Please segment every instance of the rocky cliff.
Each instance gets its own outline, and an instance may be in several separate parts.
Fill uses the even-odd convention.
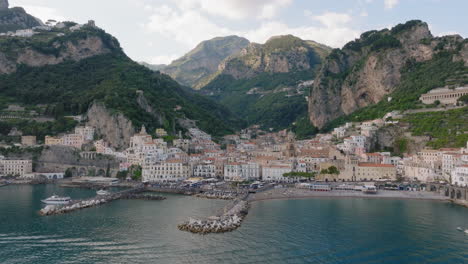
[[[242,48],[246,47],[249,43],[247,39],[236,36],[229,36],[225,37],[219,37],[208,40],[202,42],[184,56],[174,61],[169,65],[159,70],[169,75],[183,85],[195,88],[199,88],[204,79],[216,72],[221,61],[234,54],[238,53]]]
[[[135,134],[135,130],[131,121],[121,113],[114,113],[106,108],[102,103],[95,102],[91,106],[88,111],[86,116],[88,125],[95,127],[97,135],[102,138],[109,143],[111,147],[118,149],[123,149],[129,147],[130,137]]]
[[[371,31],[362,34],[360,38],[347,44],[341,49],[335,49],[326,60],[315,81],[309,97],[309,116],[314,125],[321,128],[330,121],[342,116],[352,113],[358,109],[374,104],[382,100],[385,96],[394,91],[400,83],[403,69],[409,63],[415,63],[428,61],[432,59],[434,55],[442,51],[458,52],[464,40],[456,37],[433,38],[426,23],[419,21],[410,21],[405,24],[401,24],[389,30]],[[466,52],[459,52],[458,60],[466,59]]]
[[[262,73],[287,73],[295,71],[306,71],[310,70],[321,63],[322,57],[327,54],[327,47],[310,41],[305,41],[291,35],[279,36],[270,38],[264,45],[260,44],[252,43],[237,54],[234,54],[219,65],[217,75],[227,75],[231,76],[235,79],[248,79],[256,76]]]
[[[92,33],[98,33],[93,29],[89,28],[87,34],[86,30],[62,36],[60,33],[51,34],[41,33],[29,38],[9,37],[0,37],[0,42],[3,44],[0,48],[0,74],[5,73],[9,74],[16,71],[19,64],[36,67],[59,64],[65,61],[77,61],[98,55],[109,53],[113,50],[119,49],[118,43],[111,41],[107,42],[101,37]],[[78,35],[84,33],[84,37],[76,38]]]
[[[8,0],[0,0],[0,11],[3,10],[5,10],[9,8],[9,4]]]
[[[15,31],[19,29],[25,29],[34,27],[42,25],[42,23],[39,19],[32,16],[26,13],[24,9],[20,7],[16,7],[9,9],[8,7],[9,5],[7,0],[0,0],[0,33],[11,31]]]

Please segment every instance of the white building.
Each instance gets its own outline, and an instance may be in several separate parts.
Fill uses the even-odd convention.
[[[452,172],[451,183],[454,185],[465,187],[467,187],[468,185],[468,165],[463,165],[456,167]]]
[[[63,179],[64,177],[64,173],[30,173],[22,175],[24,178],[33,179],[37,179],[41,177],[44,177],[50,180]]]
[[[63,145],[67,146],[71,146],[77,148],[81,148],[84,142],[84,138],[83,135],[77,134],[67,134],[62,137],[63,143]]]
[[[216,167],[214,163],[210,161],[205,161],[201,163],[194,166],[193,171],[193,176],[196,177],[211,178],[215,178],[216,176]]]
[[[339,127],[333,129],[335,130],[331,133],[334,135],[339,139],[340,139],[344,137],[345,137],[346,133],[346,128],[343,126]]]
[[[228,181],[235,181],[254,180],[258,180],[260,177],[260,167],[258,163],[252,162],[249,162],[245,163],[229,163],[224,166],[224,179]]]
[[[211,136],[203,131],[197,128],[190,128],[189,130],[189,134],[190,134],[192,138],[202,140],[211,140]]]
[[[78,134],[83,136],[84,140],[88,141],[92,141],[94,138],[95,130],[93,127],[87,126],[81,126],[75,128],[75,134]]]
[[[24,175],[32,172],[32,160],[17,160],[1,159],[0,162],[0,175],[9,176],[22,176]]]
[[[264,181],[273,182],[293,182],[297,181],[297,179],[289,177],[282,176],[286,173],[292,172],[292,166],[287,164],[274,164],[272,165],[268,165],[263,167],[262,170],[262,178]]]
[[[169,160],[159,163],[144,165],[142,171],[142,177],[144,182],[170,182],[181,181],[189,178],[190,174],[188,165],[179,160]]]

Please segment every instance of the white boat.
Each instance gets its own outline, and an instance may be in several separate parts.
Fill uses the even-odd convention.
[[[376,194],[377,192],[377,188],[375,186],[371,185],[366,185],[365,187],[364,185],[362,191],[367,194]]]
[[[60,205],[67,204],[71,202],[71,198],[69,197],[62,197],[55,195],[52,196],[46,199],[40,201],[43,203],[50,205]]]
[[[105,190],[101,189],[102,190],[99,190],[96,192],[98,196],[99,195],[104,196],[104,195],[108,195],[111,193]]]

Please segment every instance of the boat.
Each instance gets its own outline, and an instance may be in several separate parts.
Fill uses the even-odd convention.
[[[460,227],[457,227],[457,230],[460,231],[464,231],[464,229]]]
[[[364,193],[369,194],[376,194],[377,192],[377,188],[375,186],[371,186],[371,185],[369,186],[363,186],[363,189],[362,189]]]
[[[61,205],[68,204],[71,202],[71,198],[69,197],[62,197],[55,195],[52,196],[46,199],[40,201],[42,202],[42,203],[50,205]]]
[[[96,195],[101,195],[101,196],[105,195],[109,195],[110,193],[111,192],[102,189],[100,191],[99,189],[96,193],[98,194]]]

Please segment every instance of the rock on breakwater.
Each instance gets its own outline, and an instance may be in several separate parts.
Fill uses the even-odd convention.
[[[223,192],[206,192],[204,193],[196,194],[195,197],[211,199],[232,200],[236,198],[238,194],[237,193]]]
[[[202,234],[215,233],[221,233],[228,232],[232,231],[236,229],[241,226],[242,221],[248,213],[249,205],[248,201],[240,200],[236,200],[234,206],[225,213],[220,216],[214,216],[209,218],[205,220],[197,219],[190,218],[187,222],[183,223],[178,226],[179,230]]]
[[[59,214],[62,214],[70,212],[77,210],[95,206],[107,203],[112,200],[108,199],[102,198],[101,199],[97,199],[85,200],[75,203],[68,205],[62,206],[52,205],[48,205],[44,208],[39,211],[39,214],[43,216]]]

